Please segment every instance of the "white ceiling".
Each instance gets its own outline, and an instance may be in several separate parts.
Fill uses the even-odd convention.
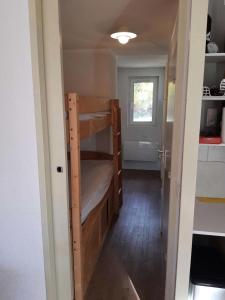
[[[111,49],[116,55],[162,55],[167,54],[169,41],[176,16],[177,4],[178,0],[61,0],[62,37],[64,49],[103,49],[101,48]],[[137,33],[138,37],[130,42],[126,45],[121,45],[116,41],[110,38],[111,33],[121,28],[126,26],[128,30]]]

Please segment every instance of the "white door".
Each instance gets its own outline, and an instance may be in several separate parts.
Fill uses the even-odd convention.
[[[201,102],[201,94],[203,82],[205,39],[207,12],[207,1],[203,0],[194,1],[190,0],[184,0],[179,2],[179,10],[176,25],[171,40],[167,69],[166,91],[166,95],[164,103],[164,118],[162,151],[161,155],[162,167],[162,195],[163,202],[162,225],[163,238],[166,246],[166,281],[165,300],[187,300],[188,296],[189,276],[191,255],[195,192],[198,150],[198,141],[200,120]]]
[[[160,151],[161,165],[162,192],[161,207],[161,230],[163,238],[164,248],[166,254],[167,243],[168,227],[169,201],[170,190],[171,168],[171,161],[172,145],[173,129],[175,101],[175,90],[176,72],[177,50],[177,26],[175,26],[171,41],[168,59],[168,63],[166,68],[165,89],[165,93],[163,110],[162,151]]]

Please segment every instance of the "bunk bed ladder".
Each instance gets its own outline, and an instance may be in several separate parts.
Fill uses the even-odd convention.
[[[122,205],[122,161],[121,134],[121,111],[119,105],[119,100],[113,100],[111,101],[112,109],[112,120],[113,142],[113,148],[114,170],[114,202],[115,200],[114,210],[115,214],[119,214],[119,210]]]
[[[73,252],[74,266],[75,288],[75,300],[83,300],[83,284],[82,261],[82,237],[81,217],[80,196],[80,147],[79,124],[79,104],[77,95],[74,93],[72,93],[67,95],[66,102],[66,109],[68,109],[68,115],[69,119],[67,125],[67,133],[69,137],[70,151],[70,160],[71,192],[71,208],[72,232]]]

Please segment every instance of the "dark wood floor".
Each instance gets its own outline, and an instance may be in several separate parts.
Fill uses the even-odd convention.
[[[126,170],[124,173],[123,188],[124,202],[119,217],[110,232],[106,241],[88,290],[86,300],[164,300],[164,267],[162,247],[163,247],[160,232],[160,178],[158,172]]]

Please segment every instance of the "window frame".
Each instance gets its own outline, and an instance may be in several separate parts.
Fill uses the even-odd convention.
[[[129,88],[128,109],[128,126],[135,126],[139,127],[148,126],[154,126],[156,125],[157,113],[158,88],[158,84],[159,78],[156,76],[136,76],[134,77],[129,77]],[[153,98],[152,117],[152,121],[142,121],[144,122],[133,121],[133,117],[134,99],[134,84],[136,83],[140,83],[142,82],[146,82],[153,83]]]

